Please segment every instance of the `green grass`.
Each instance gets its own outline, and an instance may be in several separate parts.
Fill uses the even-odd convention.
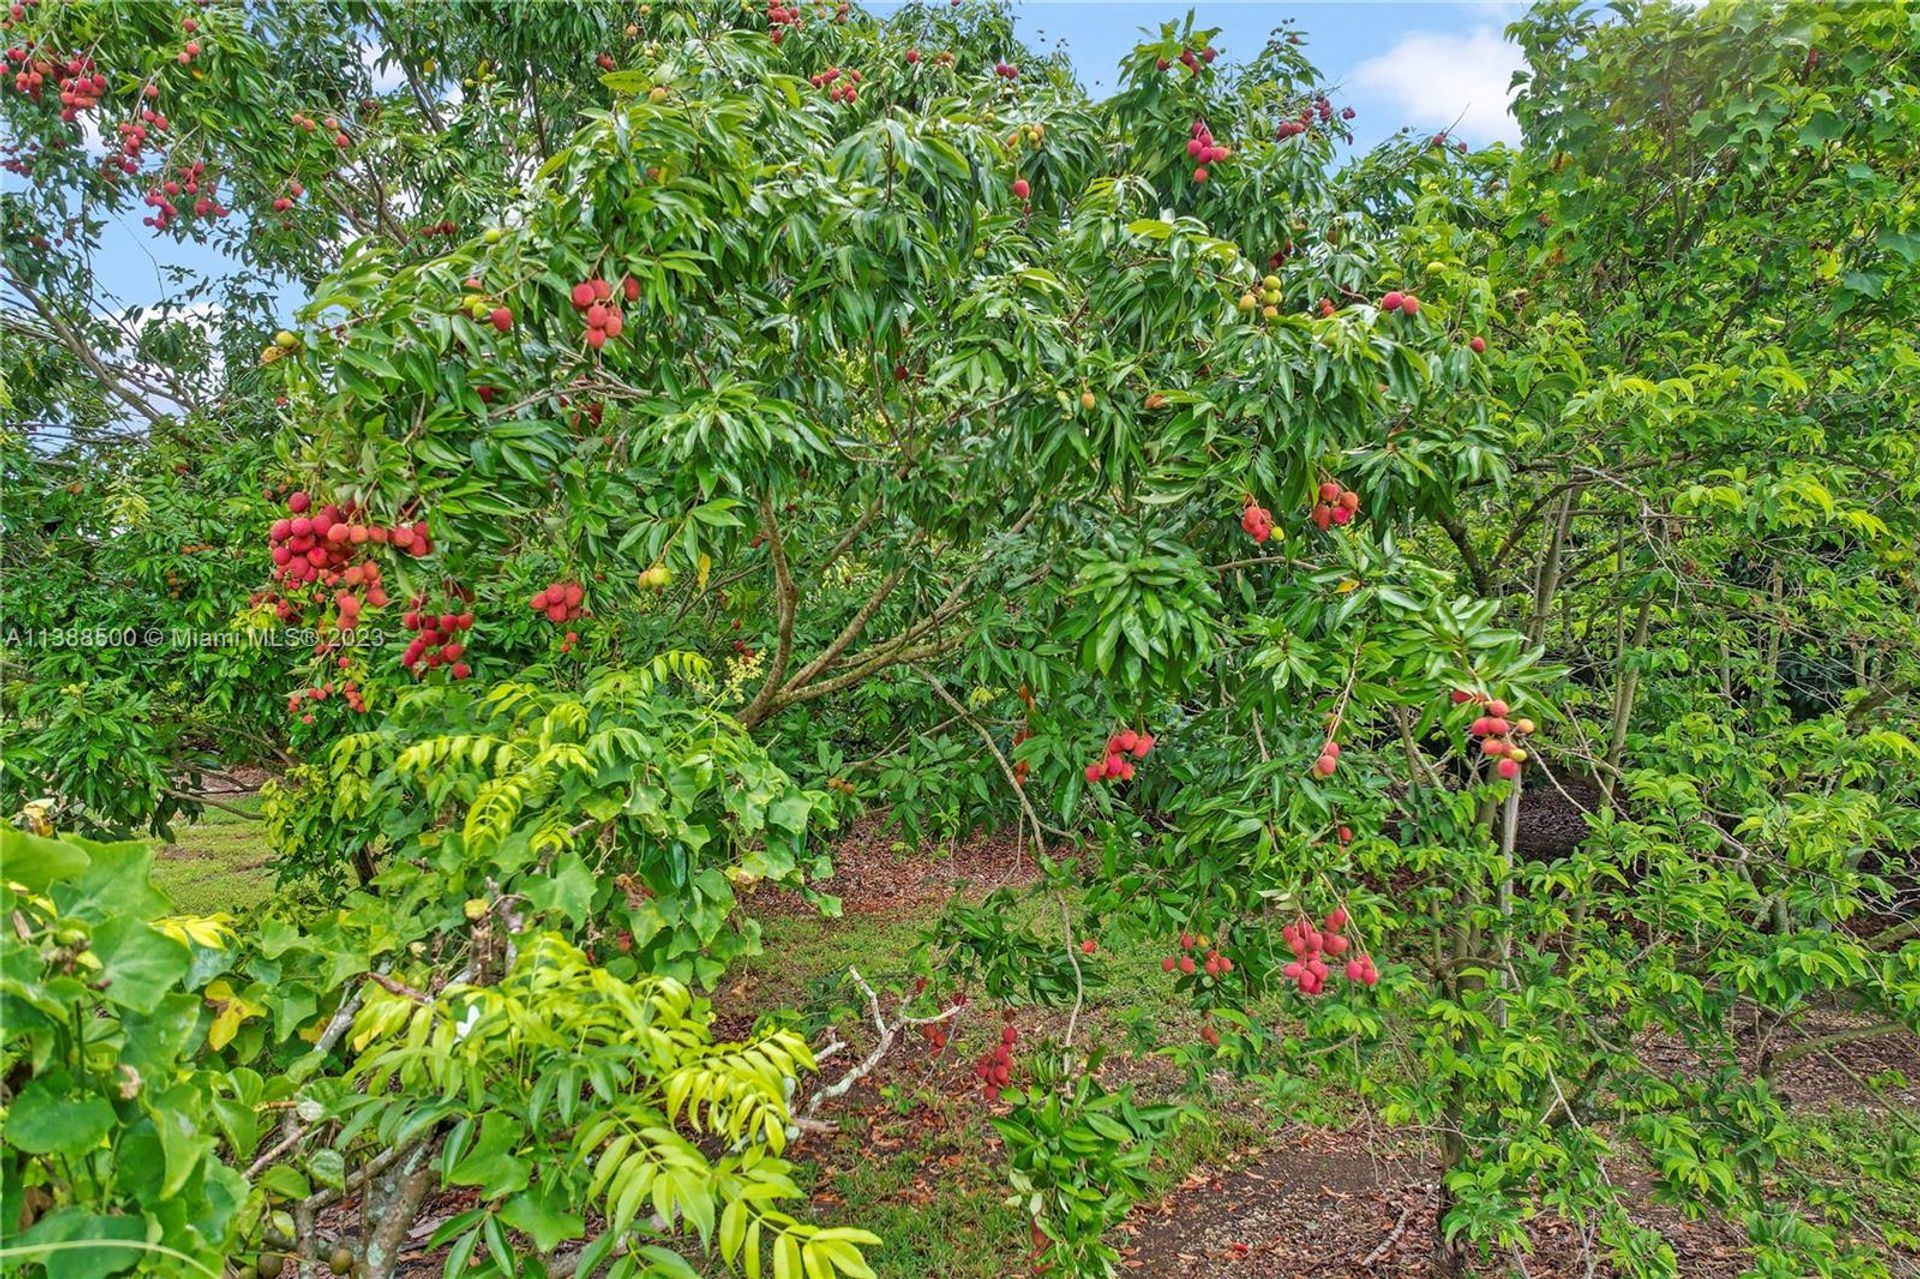
[[[1838,1191],[1836,1200],[1826,1206],[1831,1217],[1852,1226],[1851,1234],[1865,1243],[1920,1247],[1920,1108],[1904,1107],[1890,1101],[1885,1111],[1854,1105],[1810,1111],[1800,1117],[1805,1129],[1825,1151],[1806,1160],[1810,1170]]]
[[[180,913],[190,914],[239,913],[263,902],[271,891],[273,875],[267,864],[270,854],[259,822],[219,809],[208,808],[195,823],[175,826],[175,842],[151,839],[155,852],[153,883],[166,894]],[[245,812],[258,813],[259,798],[251,796],[235,800],[231,806]]]

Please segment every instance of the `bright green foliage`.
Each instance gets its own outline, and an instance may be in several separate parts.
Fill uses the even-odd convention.
[[[588,1235],[583,1210],[597,1210],[606,1226],[584,1246],[596,1265],[633,1229],[690,1230],[728,1262],[755,1271],[762,1249],[783,1272],[780,1258],[798,1251],[808,1272],[869,1276],[858,1246],[879,1241],[867,1232],[810,1227],[772,1206],[802,1196],[783,1160],[792,1077],[813,1064],[804,1040],[784,1030],[747,1044],[713,1044],[708,1033],[711,1011],[672,979],[644,978],[630,984],[597,967],[556,935],[527,936],[514,964],[496,986],[450,985],[427,1003],[400,994],[371,997],[357,1018],[349,1039],[364,1054],[353,1078],[357,1092],[341,1102],[348,1133],[365,1128],[383,1142],[403,1141],[435,1123],[451,1123],[439,1161],[448,1184],[476,1187],[484,1203],[441,1225],[435,1242],[451,1244],[445,1274],[461,1276],[481,1247],[503,1274],[516,1267],[502,1227],[523,1231],[542,1255]],[[642,1251],[613,1260],[609,1276],[679,1273],[674,1261]],[[711,1160],[698,1143],[703,1135],[725,1144],[729,1154]]]
[[[136,1266],[166,1275],[212,1274],[226,1257],[309,1247],[313,1196],[343,1192],[349,1159],[369,1167],[384,1150],[417,1185],[477,1186],[484,1204],[444,1225],[436,1242],[452,1245],[447,1274],[508,1273],[587,1235],[582,1206],[594,1205],[605,1225],[584,1247],[623,1279],[693,1273],[668,1242],[686,1235],[745,1273],[870,1275],[860,1250],[879,1241],[860,1229],[815,1227],[774,1206],[801,1195],[784,1160],[796,1077],[813,1066],[806,1041],[782,1029],[738,1045],[711,1041],[711,1009],[672,977],[633,974],[633,958],[614,958],[620,977],[535,921],[546,915],[581,930],[595,886],[583,870],[561,868],[500,900],[460,899],[466,885],[510,874],[501,861],[443,862],[445,873],[354,895],[343,912],[269,923],[248,946],[220,919],[175,918],[148,881],[149,848],[47,839],[7,829],[0,903],[17,923],[0,938],[8,1078],[25,1079],[4,1112],[6,1211],[30,1223],[11,1258],[40,1263],[54,1279],[100,1279]],[[360,1259],[390,1271],[419,1195],[361,1241]],[[321,1045],[298,1059],[274,1054],[294,1029]],[[366,989],[321,1016],[321,1004],[341,985]],[[72,1240],[132,1240],[127,1249],[65,1247]],[[668,954],[655,967],[686,966]]]
[[[729,959],[755,947],[758,928],[735,916],[736,885],[799,881],[802,868],[820,878],[831,864],[806,835],[834,805],[830,793],[802,790],[724,715],[699,696],[706,663],[667,655],[653,668],[606,674],[577,695],[504,682],[477,694],[453,685],[408,693],[377,730],[341,737],[321,766],[309,766],[268,795],[268,831],[289,877],[311,872],[336,884],[344,853],[356,849],[361,864],[384,866],[371,886],[396,910],[429,916],[441,903],[511,894],[524,899],[523,922],[617,934],[622,957],[608,957],[615,969],[711,983]],[[675,665],[695,682],[683,691]]]
[[[1168,1135],[1181,1117],[1180,1108],[1171,1105],[1137,1106],[1128,1091],[1109,1091],[1090,1073],[1098,1064],[1099,1053],[1084,1066],[1071,1054],[1056,1055],[1050,1048],[1035,1055],[1028,1084],[1002,1093],[1010,1111],[994,1118],[993,1125],[1007,1145],[1010,1182],[1033,1224],[1034,1264],[1062,1274],[1095,1276],[1112,1273],[1121,1258],[1110,1237],[1145,1191],[1144,1182],[1156,1143]]]

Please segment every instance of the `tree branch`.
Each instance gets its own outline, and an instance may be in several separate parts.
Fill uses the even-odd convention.
[[[744,728],[751,730],[776,708],[776,701],[783,688],[792,650],[792,640],[798,592],[792,577],[781,532],[770,494],[763,494],[760,501],[760,516],[767,534],[776,581],[776,601],[778,612],[778,631],[775,655],[766,678],[754,699],[738,717]]]

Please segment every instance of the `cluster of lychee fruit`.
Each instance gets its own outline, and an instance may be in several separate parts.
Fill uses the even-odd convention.
[[[1319,929],[1305,918],[1282,928],[1282,936],[1295,958],[1283,968],[1283,975],[1296,982],[1301,993],[1310,996],[1320,994],[1333,970],[1326,961],[1330,957],[1337,960],[1351,948],[1351,940],[1342,933],[1350,919],[1344,907],[1337,907],[1327,915]],[[1371,957],[1360,951],[1344,964],[1344,973],[1348,980],[1370,987],[1378,983],[1379,976]]]
[[[769,24],[771,42],[776,45],[781,43],[787,28],[792,27],[796,28],[803,24],[803,14],[799,5],[783,5],[775,0],[767,7],[766,14]]]
[[[312,117],[296,111],[292,113],[291,120],[294,125],[310,133],[318,131],[323,127],[334,134],[333,141],[336,148],[345,149],[351,145],[351,139],[342,129],[337,118],[330,116],[321,121],[317,121]]]
[[[1485,712],[1471,723],[1468,731],[1478,741],[1481,755],[1497,761],[1495,771],[1501,780],[1513,780],[1519,776],[1523,765],[1529,758],[1528,752],[1515,739],[1529,735],[1535,730],[1534,722],[1529,718],[1508,719],[1509,706],[1505,701],[1467,690],[1455,690],[1452,696],[1455,704],[1478,703]]]
[[[216,183],[205,176],[205,161],[196,159],[180,171],[178,177],[166,179],[149,190],[144,197],[144,203],[156,211],[152,214],[142,218],[143,224],[159,230],[165,228],[179,212],[172,199],[185,195],[197,196],[190,208],[196,216],[228,217],[230,210],[218,201]]]
[[[1040,148],[1045,136],[1044,125],[1037,123],[1015,127],[1005,138],[1005,145],[1009,151],[1018,151],[1024,145],[1036,150]]]
[[[1383,295],[1379,305],[1383,312],[1398,312],[1409,318],[1416,317],[1421,307],[1418,299],[1412,294],[1399,291],[1390,291]]]
[[[938,1021],[922,1022],[918,1027],[919,1036],[928,1044],[931,1056],[941,1056],[950,1039],[950,1028],[948,1022]],[[916,980],[912,992],[916,998],[925,992],[929,984],[927,978],[921,977]],[[966,1002],[966,994],[962,992],[957,994],[951,1007],[963,1006]]]
[[[1134,777],[1134,760],[1143,760],[1155,745],[1155,738],[1150,734],[1128,728],[1118,731],[1108,738],[1103,756],[1085,767],[1084,776],[1089,783],[1098,783],[1103,780],[1127,781]]]
[[[1317,490],[1318,500],[1311,513],[1312,522],[1323,532],[1336,525],[1343,526],[1350,523],[1358,509],[1360,501],[1358,494],[1333,481],[1325,481],[1320,484]]]
[[[462,282],[465,291],[459,308],[477,323],[490,323],[496,331],[503,334],[511,330],[514,320],[513,311],[486,296],[482,282],[476,277],[471,277]]]
[[[169,126],[166,116],[147,106],[143,106],[137,119],[121,121],[116,127],[120,142],[119,155],[110,154],[102,158],[102,173],[112,182],[116,167],[119,173],[130,175],[138,172],[140,155],[147,143],[150,131],[165,133]],[[148,98],[157,96],[157,86],[151,83],[146,86],[145,93]]]
[[[60,117],[64,122],[73,123],[79,112],[95,108],[108,86],[107,76],[98,72],[92,58],[82,55],[75,55],[60,63],[45,66],[37,60],[30,68],[16,73],[14,81],[16,88],[34,100],[40,101],[47,69],[55,73],[61,109]],[[26,52],[22,50],[15,62],[24,62]]]
[[[999,1102],[1002,1090],[1011,1084],[1012,1049],[1018,1040],[1017,1028],[1008,1024],[1002,1031],[1000,1041],[976,1062],[974,1074],[981,1081],[983,1097],[990,1102]]]
[[[319,583],[329,586],[345,581],[347,573],[356,566],[362,545],[390,545],[419,557],[430,552],[431,544],[425,523],[397,525],[391,528],[357,522],[358,511],[351,505],[328,505],[315,510],[310,494],[296,490],[287,500],[288,515],[276,521],[269,530],[274,578],[290,584]],[[365,565],[352,584],[378,585],[377,565]],[[385,604],[383,592],[377,599],[370,589],[368,602],[378,606]]]
[[[1270,539],[1274,525],[1272,513],[1249,497],[1240,520],[1241,528],[1257,543],[1263,544]]]
[[[1330,777],[1337,771],[1337,762],[1342,750],[1338,742],[1330,736],[1324,741],[1322,749],[1312,766],[1311,771],[1314,776],[1322,778]]]
[[[995,63],[994,73],[997,77],[1009,80],[1017,79],[1019,74],[1018,67],[1003,61]]]
[[[585,340],[588,347],[597,352],[609,339],[617,337],[622,330],[624,322],[619,309],[611,303],[613,287],[605,278],[594,278],[577,283],[571,290],[570,300],[575,309],[583,313],[586,329]],[[638,298],[640,290],[638,281],[629,275],[622,283],[623,294],[629,303]]]
[[[277,596],[269,596],[281,621],[294,621],[303,611],[293,594],[310,586],[312,600],[330,600],[336,609],[336,629],[347,632],[358,626],[362,607],[384,607],[388,602],[380,565],[366,556],[368,547],[390,546],[417,557],[430,553],[432,546],[426,523],[401,522],[390,527],[369,523],[352,503],[331,504],[315,509],[310,494],[296,491],[287,498],[288,515],[272,524],[269,536]]]
[[[1169,973],[1177,972],[1184,976],[1190,976],[1201,970],[1209,977],[1217,979],[1233,971],[1233,961],[1216,949],[1207,948],[1201,960],[1196,961],[1195,957],[1204,947],[1204,939],[1188,932],[1182,932],[1178,939],[1180,954],[1163,957],[1162,970]]]
[[[528,605],[535,613],[543,615],[545,619],[556,624],[574,620],[583,615],[584,590],[580,583],[561,580],[552,583],[532,595]]]
[[[1331,122],[1334,113],[1330,103],[1322,93],[1303,108],[1298,118],[1284,121],[1276,128],[1276,139],[1282,141],[1309,132],[1316,124],[1325,125]],[[1350,105],[1339,112],[1341,119],[1351,121],[1355,116],[1355,110]]]
[[[1224,145],[1216,145],[1213,135],[1204,120],[1196,120],[1190,128],[1190,137],[1186,147],[1187,156],[1197,162],[1192,174],[1193,181],[1198,184],[1205,184],[1210,178],[1209,165],[1217,164],[1231,158],[1232,150]]]
[[[295,691],[288,698],[288,712],[299,716],[301,723],[310,724],[315,723],[315,714],[311,709],[301,712],[301,704],[324,702],[337,693],[351,711],[357,714],[365,714],[367,709],[363,695],[356,682],[349,680],[337,686],[330,681],[321,685]]]
[[[1202,65],[1213,63],[1218,55],[1216,49],[1209,45],[1198,51],[1183,47],[1177,59],[1190,75],[1197,75]],[[1156,69],[1163,72],[1171,68],[1174,62],[1164,57],[1156,58]]]
[[[467,649],[459,636],[471,631],[475,619],[471,612],[434,614],[424,610],[428,600],[424,596],[415,598],[402,620],[403,627],[414,634],[402,656],[402,666],[419,677],[445,664],[454,680],[464,680],[470,676],[471,668],[464,658]]]
[[[1250,315],[1258,307],[1263,318],[1271,321],[1277,319],[1280,314],[1278,305],[1282,298],[1281,281],[1276,275],[1268,274],[1261,280],[1258,292],[1252,289],[1244,291],[1237,302],[1237,308],[1242,315]]]
[[[857,101],[857,87],[863,78],[857,69],[843,70],[836,65],[822,72],[809,76],[809,82],[816,88],[826,88],[830,101],[852,103]]]
[[[827,779],[826,788],[848,796],[855,794],[856,788],[854,784],[844,778],[838,776]]]
[[[296,180],[288,183],[285,194],[275,198],[272,203],[272,208],[274,212],[284,213],[291,209],[295,203],[304,193],[304,189],[301,183]]]

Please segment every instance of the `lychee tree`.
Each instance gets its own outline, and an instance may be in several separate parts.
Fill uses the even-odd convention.
[[[98,834],[167,827],[177,813],[195,811],[193,772],[217,762],[268,762],[328,739],[334,726],[269,713],[296,686],[287,650],[234,643],[233,603],[248,576],[231,530],[258,521],[252,505],[286,475],[266,446],[286,412],[254,363],[287,306],[338,263],[342,245],[362,235],[418,257],[504,209],[512,191],[602,98],[599,64],[642,38],[629,9],[611,4],[527,8],[340,3],[48,3],[0,8],[0,112],[6,140],[0,151],[0,384],[4,384],[9,495],[1,605],[10,634],[5,671],[9,708],[27,728],[12,735],[1,792],[7,807],[50,798],[66,823]],[[228,647],[18,643],[22,634],[116,635],[223,635]],[[126,234],[154,239],[162,265],[133,274],[116,267]]]
[[[1670,1243],[1635,1220],[1606,1163],[1632,1151],[1673,1199],[1742,1221],[1760,1271],[1877,1273],[1906,1226],[1835,1194],[1852,1181],[1910,1177],[1914,1147],[1900,1129],[1817,1173],[1824,1136],[1780,1091],[1781,1071],[1798,1060],[1871,1092],[1844,1046],[1914,1032],[1913,822],[1912,331],[1912,74],[1903,17],[1890,10],[1645,10],[1605,23],[1571,6],[1543,6],[1515,29],[1533,64],[1518,105],[1527,148],[1495,169],[1484,156],[1425,172],[1392,247],[1422,309],[1451,289],[1485,289],[1488,330],[1461,330],[1489,379],[1474,409],[1506,438],[1507,465],[1423,495],[1405,549],[1481,599],[1413,618],[1413,634],[1327,623],[1307,596],[1272,614],[1252,661],[1289,695],[1250,725],[1229,712],[1207,759],[1183,730],[1151,809],[1174,839],[1119,823],[1104,854],[1102,913],[1153,899],[1168,936],[1168,970],[1214,1017],[1199,1066],[1286,1060],[1301,1087],[1333,1081],[1378,1097],[1388,1117],[1431,1127],[1446,1167],[1436,1252],[1456,1265],[1468,1240],[1495,1252],[1528,1246],[1528,1220],[1543,1206],[1592,1231],[1589,1250],[1631,1273],[1685,1272]],[[1275,1045],[1268,1019],[1240,1013],[1275,973],[1305,993],[1306,1035]],[[1372,997],[1338,979],[1359,945],[1391,952]],[[1197,963],[1193,935],[1230,936],[1226,977]],[[1687,1042],[1698,1067],[1654,1066],[1645,1045]],[[1300,866],[1315,869],[1316,891],[1297,894]],[[1256,540],[1273,527],[1264,509],[1246,527]],[[1309,757],[1323,785],[1293,780]],[[1358,598],[1371,572],[1341,574]],[[1421,594],[1397,581],[1389,603]]]

